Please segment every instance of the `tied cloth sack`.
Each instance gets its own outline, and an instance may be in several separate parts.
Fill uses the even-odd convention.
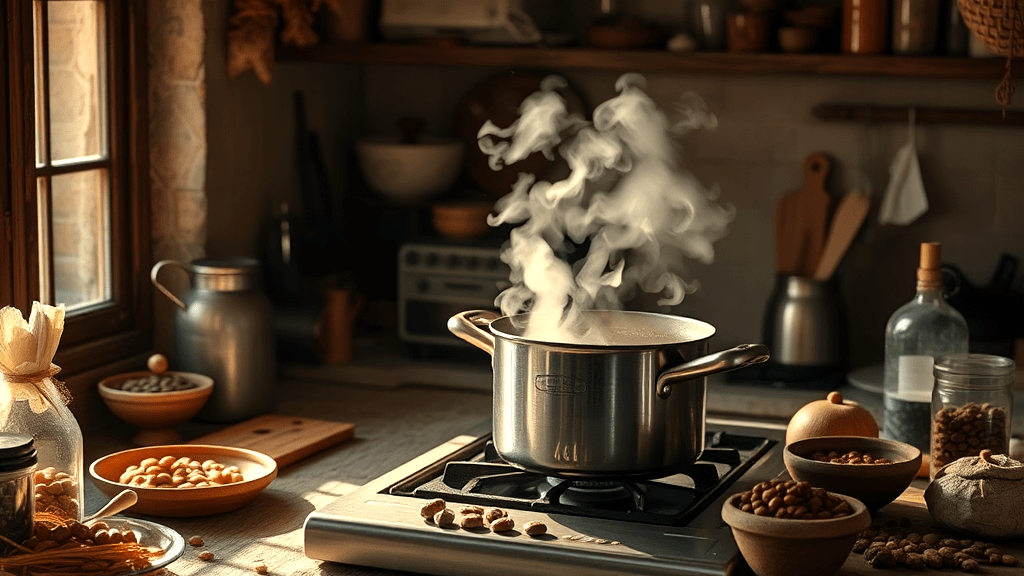
[[[1024,535],[1024,464],[1003,455],[993,455],[990,450],[982,450],[979,456],[961,458],[941,468],[925,491],[925,501],[933,518],[950,527],[981,537],[996,539],[1015,538]]]
[[[0,308],[0,432],[28,434],[33,437],[39,461],[35,476],[36,512],[52,513],[64,519],[81,520],[82,512],[80,504],[83,500],[83,440],[79,424],[68,407],[70,396],[63,384],[53,378],[61,369],[52,362],[63,331],[65,311],[63,305],[55,307],[35,302],[26,323],[19,308],[10,307]]]

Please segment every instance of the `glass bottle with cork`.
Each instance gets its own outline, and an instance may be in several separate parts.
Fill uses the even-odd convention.
[[[940,244],[936,242],[921,243],[916,293],[913,300],[899,308],[890,318],[886,326],[884,372],[884,404],[882,437],[911,444],[926,454],[930,452],[932,418],[931,411],[934,383],[933,366],[937,357],[950,354],[966,354],[968,350],[968,330],[966,322],[960,313],[946,302],[942,277]]]

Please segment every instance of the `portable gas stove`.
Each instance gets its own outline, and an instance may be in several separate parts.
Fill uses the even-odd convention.
[[[591,481],[566,480],[520,470],[500,460],[489,445],[490,423],[484,423],[307,516],[304,528],[305,554],[311,558],[364,566],[439,575],[480,575],[502,565],[501,571],[523,575],[733,575],[747,571],[727,525],[722,522],[720,509],[727,496],[785,473],[781,453],[783,432],[708,418],[705,449],[698,461],[682,468],[677,474],[655,480]],[[470,504],[504,509],[514,520],[517,530],[495,534],[486,529],[439,528],[418,514],[423,503],[442,497],[453,511]],[[519,528],[532,521],[542,521],[548,528],[544,536],[527,536]]]

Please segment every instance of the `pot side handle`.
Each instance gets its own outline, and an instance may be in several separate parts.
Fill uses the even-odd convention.
[[[770,357],[770,352],[766,346],[759,344],[744,344],[733,348],[705,356],[677,366],[660,375],[657,381],[657,395],[662,398],[666,398],[670,396],[673,385],[682,381],[738,369],[767,361]]]
[[[495,344],[495,339],[493,335],[484,329],[494,321],[502,316],[498,313],[488,310],[471,310],[454,315],[447,322],[448,329],[455,335],[489,354],[493,355]]]

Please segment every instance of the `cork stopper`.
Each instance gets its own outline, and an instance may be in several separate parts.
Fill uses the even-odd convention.
[[[917,290],[941,288],[942,284],[941,255],[941,244],[937,242],[927,242],[921,244],[920,251],[920,262],[917,271]]]

